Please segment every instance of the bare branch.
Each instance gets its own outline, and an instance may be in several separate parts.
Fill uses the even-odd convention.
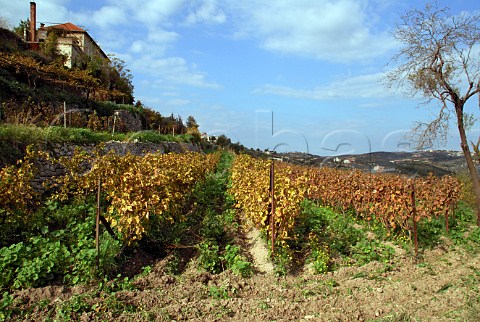
[[[399,51],[389,63],[395,67],[387,74],[385,81],[387,88],[394,89],[401,88],[406,95],[414,97],[421,95],[426,102],[438,101],[440,110],[437,117],[429,123],[419,122],[413,130],[419,138],[421,145],[430,145],[431,138],[440,139],[446,137],[440,132],[444,131],[450,115],[447,110],[455,111],[457,119],[463,119],[463,107],[466,101],[474,95],[479,94],[480,82],[480,56],[479,52],[480,44],[480,14],[473,15],[466,13],[452,16],[448,8],[439,8],[437,2],[428,5],[422,10],[415,9],[406,13],[402,18],[402,22],[397,27],[392,36],[402,45]],[[433,132],[427,136],[425,131]]]
[[[448,108],[444,105],[441,109],[438,115],[432,121],[428,123],[420,122],[416,122],[414,126],[410,132],[404,138],[409,141],[415,143],[417,149],[421,150],[428,148],[433,148],[434,146],[443,145],[446,143],[448,134],[450,114]]]

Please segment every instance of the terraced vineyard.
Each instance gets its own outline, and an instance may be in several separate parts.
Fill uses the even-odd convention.
[[[453,177],[430,177],[414,180],[398,176],[370,175],[359,172],[297,166],[276,162],[271,173],[271,161],[229,154],[148,154],[144,156],[105,154],[100,150],[96,153],[77,152],[73,157],[56,159],[43,152],[30,151],[22,163],[1,170],[2,205],[2,246],[0,256],[2,297],[0,304],[0,318],[11,320],[78,320],[161,321],[184,320],[203,321],[222,320],[283,321],[380,320],[385,321],[426,320],[471,320],[480,314],[480,268],[477,254],[480,247],[480,230],[474,227],[474,213],[460,199],[461,183]],[[46,193],[40,196],[30,184],[38,159],[64,165],[66,175],[47,181]],[[99,245],[95,241],[95,218],[99,212],[106,223],[99,226]],[[414,225],[419,243],[418,254],[414,250]],[[274,236],[274,253],[269,247]]]

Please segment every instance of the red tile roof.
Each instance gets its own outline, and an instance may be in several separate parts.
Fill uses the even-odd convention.
[[[72,23],[68,22],[67,23],[59,24],[46,27],[42,28],[49,29],[60,29],[73,32],[81,32],[85,33],[85,35],[91,39],[91,40],[99,50],[104,57],[104,58],[108,59],[108,57],[88,33],[87,31],[76,25]]]
[[[85,32],[85,30],[69,22],[63,24],[53,25],[46,28],[51,29],[49,28],[57,29],[61,29],[69,31],[72,31]]]

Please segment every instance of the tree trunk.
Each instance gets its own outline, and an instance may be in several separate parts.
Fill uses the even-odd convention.
[[[480,226],[480,183],[478,175],[469,147],[465,131],[463,119],[464,118],[463,111],[463,103],[456,103],[455,108],[457,120],[458,129],[461,141],[461,147],[464,154],[472,182],[475,194],[476,199],[477,221],[477,226]]]

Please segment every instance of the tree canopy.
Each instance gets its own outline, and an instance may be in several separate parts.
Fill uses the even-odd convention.
[[[415,96],[420,95],[425,99],[426,103],[439,103],[439,110],[435,118],[430,123],[418,122],[413,129],[413,134],[417,141],[419,148],[434,145],[437,141],[446,142],[450,119],[454,114],[460,140],[460,145],[466,161],[476,196],[477,216],[477,225],[480,225],[480,183],[476,166],[473,161],[465,129],[472,125],[473,117],[465,112],[465,103],[474,96],[478,95],[480,104],[480,14],[475,14],[464,12],[453,16],[448,8],[439,8],[438,3],[434,2],[426,5],[424,10],[415,9],[408,12],[402,18],[402,23],[397,26],[393,35],[401,46],[398,52],[391,60],[396,66],[388,73],[387,82],[388,87],[400,87],[409,95]]]
[[[424,10],[415,9],[406,13],[402,18],[402,23],[398,25],[393,34],[401,47],[397,54],[393,57],[392,63],[397,66],[387,75],[387,84],[391,87],[399,86],[409,95],[414,96],[421,95],[428,102],[435,101],[440,104],[440,110],[435,119],[430,123],[418,122],[414,129],[419,147],[431,146],[438,142],[445,143],[452,107],[461,109],[457,112],[464,114],[463,107],[466,101],[479,93],[480,81],[480,15],[475,15],[464,12],[453,16],[448,8],[439,8],[437,2],[432,4],[427,4]]]

